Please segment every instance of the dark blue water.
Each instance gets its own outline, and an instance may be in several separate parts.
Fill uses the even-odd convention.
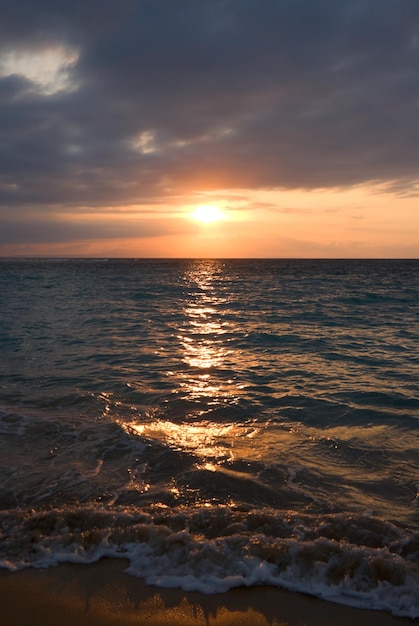
[[[271,584],[302,591],[344,603],[389,610],[395,614],[419,617],[419,472],[418,261],[210,260],[58,260],[0,259],[0,566],[10,569],[51,565],[64,561],[91,562],[107,555],[130,559],[130,572],[153,584],[216,592],[240,585]]]

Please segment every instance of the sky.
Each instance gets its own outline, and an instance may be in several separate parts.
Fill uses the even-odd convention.
[[[419,0],[117,0],[0,0],[0,255],[94,256],[105,257],[350,257],[419,258]]]

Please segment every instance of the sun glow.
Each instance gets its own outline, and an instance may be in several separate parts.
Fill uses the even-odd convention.
[[[222,220],[223,218],[223,214],[220,208],[216,205],[198,205],[192,214],[193,218],[202,223],[210,223]]]

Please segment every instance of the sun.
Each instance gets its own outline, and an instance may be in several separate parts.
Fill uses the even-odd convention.
[[[192,214],[193,218],[202,223],[210,223],[219,221],[223,219],[223,213],[217,205],[198,205]]]

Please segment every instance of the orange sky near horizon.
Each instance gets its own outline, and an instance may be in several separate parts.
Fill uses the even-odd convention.
[[[74,240],[70,242],[10,244],[0,245],[0,255],[5,256],[70,256],[184,258],[258,258],[271,257],[318,258],[416,258],[418,254],[419,230],[419,216],[416,197],[398,196],[380,187],[359,186],[350,189],[305,191],[301,190],[223,190],[201,194],[202,201],[182,204],[178,199],[174,205],[113,207],[104,211],[76,212],[74,220],[79,224],[102,223],[110,228],[123,223],[130,231],[131,236]],[[220,212],[216,220],[200,219],[195,212],[202,206],[214,207]],[[149,235],[143,236],[144,224],[152,225]],[[66,219],[71,224],[71,216]]]

